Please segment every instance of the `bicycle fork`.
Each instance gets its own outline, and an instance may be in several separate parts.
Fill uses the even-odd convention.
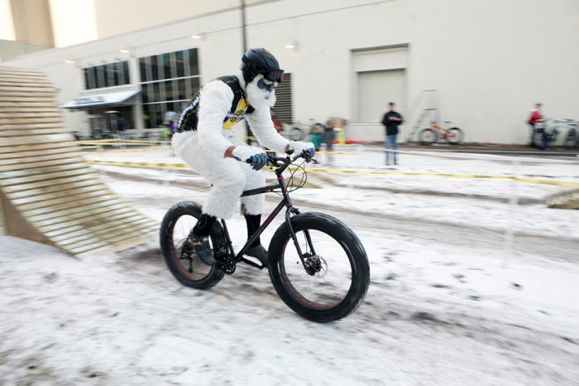
[[[300,246],[298,238],[292,226],[290,218],[290,214],[300,214],[299,209],[291,207],[286,211],[286,222],[288,226],[292,240],[297,251],[300,259],[305,270],[308,274],[312,276],[318,271],[317,260],[311,259],[317,256],[313,244],[310,233],[307,229],[303,231],[306,239],[306,248],[307,252],[303,252]]]

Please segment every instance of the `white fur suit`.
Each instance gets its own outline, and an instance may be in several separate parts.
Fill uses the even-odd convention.
[[[229,128],[246,117],[254,134],[260,143],[278,152],[284,152],[289,142],[275,131],[271,117],[270,108],[275,102],[274,91],[268,93],[257,88],[253,81],[246,85],[243,76],[228,77],[228,83],[220,79],[209,82],[201,89],[197,105],[191,104],[183,113],[180,120],[187,114],[187,109],[198,108],[197,115],[196,130],[192,130],[175,133],[171,141],[176,154],[184,160],[191,168],[210,181],[212,185],[203,212],[209,215],[225,219],[232,218],[242,191],[265,186],[265,178],[260,172],[252,169],[250,165],[232,158],[223,158],[228,147],[244,145]],[[262,194],[241,198],[245,213],[249,215],[261,215],[265,196]],[[243,90],[241,100],[236,97],[234,83]],[[247,103],[251,106],[246,113]]]

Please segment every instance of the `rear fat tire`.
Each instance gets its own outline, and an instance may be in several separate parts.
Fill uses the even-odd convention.
[[[287,223],[283,223],[276,231],[269,246],[269,274],[273,285],[281,299],[294,311],[305,318],[313,321],[322,323],[338,320],[354,312],[362,302],[368,290],[370,278],[370,271],[367,256],[362,244],[352,230],[339,220],[326,214],[310,212],[294,216],[290,220],[295,233],[305,230],[315,230],[326,233],[342,246],[350,261],[352,270],[351,275],[352,276],[350,289],[342,301],[332,308],[324,309],[313,308],[303,303],[291,293],[290,289],[286,287],[285,281],[280,269],[282,258],[287,248],[295,248]],[[304,270],[303,274],[308,275]]]
[[[188,287],[199,289],[209,289],[218,283],[224,277],[224,272],[215,265],[211,268],[207,275],[197,281],[183,274],[179,267],[180,261],[174,246],[173,233],[175,225],[180,217],[185,215],[192,216],[198,219],[202,212],[202,207],[197,203],[190,201],[183,201],[172,206],[165,215],[161,224],[160,233],[160,244],[164,259],[170,271],[177,280],[182,284]],[[223,230],[220,223],[216,222],[213,226],[211,234],[211,239],[213,246],[222,244],[225,239]]]
[[[421,131],[419,137],[420,143],[423,145],[429,145],[437,142],[438,140],[437,134],[431,129],[430,128],[426,128]]]

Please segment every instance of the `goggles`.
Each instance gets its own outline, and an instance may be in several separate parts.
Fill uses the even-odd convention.
[[[268,81],[276,82],[280,83],[282,80],[284,72],[284,70],[280,69],[278,70],[271,70],[264,74],[265,79],[270,80]]]

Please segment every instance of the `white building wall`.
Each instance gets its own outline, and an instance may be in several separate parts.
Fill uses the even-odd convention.
[[[264,46],[275,54],[286,71],[292,73],[294,116],[296,120],[324,119],[330,116],[341,116],[353,121],[347,137],[355,139],[363,134],[364,138],[383,140],[383,129],[377,121],[360,129],[356,124],[355,97],[356,78],[352,51],[408,44],[408,65],[406,72],[408,85],[407,118],[411,117],[422,90],[435,89],[439,91],[442,117],[463,128],[468,142],[525,143],[530,135],[524,121],[534,102],[542,101],[547,117],[579,119],[579,107],[576,96],[579,84],[579,3],[575,0],[402,0],[380,1],[326,0],[283,0],[247,8],[248,42],[250,47]],[[82,89],[81,74],[63,60],[75,58],[81,66],[114,61],[123,56],[118,50],[131,47],[134,58],[198,46],[203,83],[222,74],[236,73],[242,49],[239,11],[228,11],[221,13],[75,46],[33,54],[5,64],[43,68],[61,90],[59,102],[71,101]],[[66,113],[67,126],[82,126],[82,113]],[[206,33],[205,41],[190,40],[191,33]],[[289,50],[283,47],[290,42],[298,42],[298,50]],[[408,118],[403,137],[413,124]]]

